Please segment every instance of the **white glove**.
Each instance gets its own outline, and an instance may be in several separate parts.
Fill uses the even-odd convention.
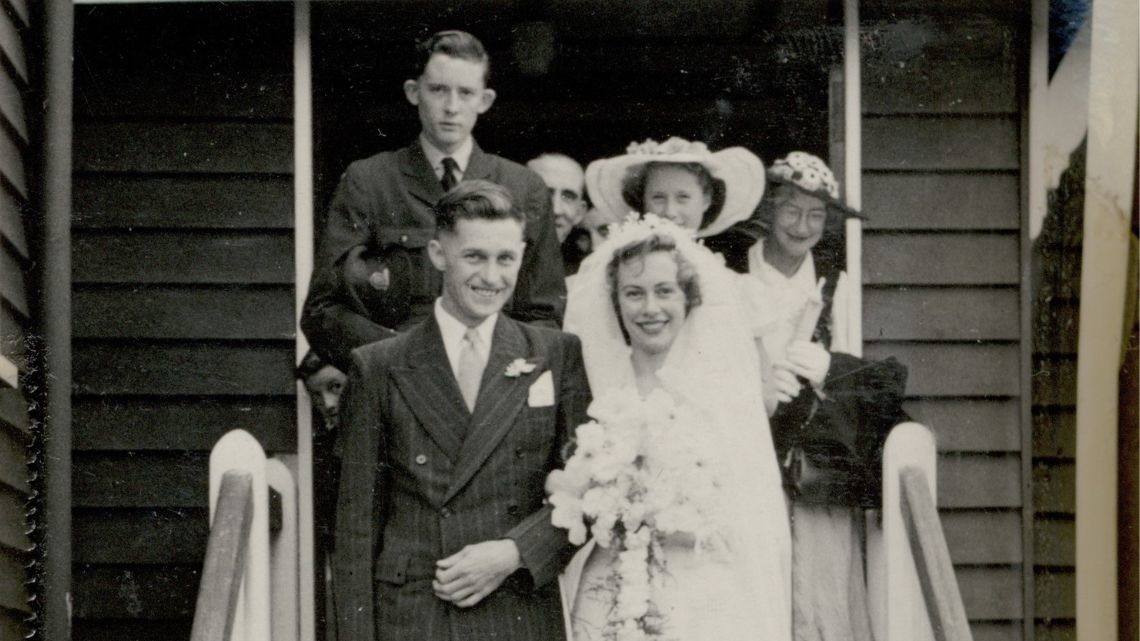
[[[782,367],[773,367],[763,381],[763,399],[766,412],[770,416],[775,412],[780,404],[791,402],[800,392],[802,386],[793,373]]]
[[[830,365],[831,356],[827,350],[817,343],[806,341],[794,341],[788,348],[786,353],[787,367],[795,374],[802,377],[818,387],[823,384]]]
[[[765,396],[769,397],[776,404],[789,402],[799,395],[802,386],[793,372],[780,366],[776,366],[772,369],[771,376],[764,381]]]

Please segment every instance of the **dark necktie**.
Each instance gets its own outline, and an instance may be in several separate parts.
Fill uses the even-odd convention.
[[[441,186],[445,193],[454,188],[458,181],[455,176],[459,169],[457,162],[452,157],[444,157],[442,160],[443,174],[440,180]]]

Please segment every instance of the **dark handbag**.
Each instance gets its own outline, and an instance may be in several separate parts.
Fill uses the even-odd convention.
[[[892,427],[909,419],[901,406],[907,374],[906,368],[892,358],[881,361],[870,361],[844,354],[832,353],[833,365],[825,382],[823,394],[808,387],[796,400],[801,403],[794,429],[784,437],[787,448],[783,461],[785,481],[796,500],[808,503],[877,507],[881,499],[881,474],[882,447]]]

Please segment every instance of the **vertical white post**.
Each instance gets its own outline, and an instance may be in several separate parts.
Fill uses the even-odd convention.
[[[1117,555],[1118,439],[1118,390],[1124,328],[1134,319],[1124,319],[1127,275],[1130,269],[1128,253],[1136,160],[1138,77],[1138,8],[1135,0],[1097,0],[1092,8],[1089,120],[1081,276],[1077,382],[1076,541],[1076,622],[1078,639],[1116,639],[1118,634]]]
[[[266,476],[269,487],[278,493],[281,503],[281,530],[270,538],[272,617],[272,641],[299,641],[299,570],[297,509],[298,505],[295,478],[289,464],[295,464],[296,456],[284,455],[266,461]]]
[[[294,194],[296,319],[298,323],[312,269],[314,244],[313,221],[313,148],[311,42],[310,24],[311,12],[309,0],[295,0],[295,22],[293,58],[294,122]],[[297,382],[297,480],[298,500],[299,588],[300,606],[298,611],[301,641],[311,641],[315,638],[314,563],[313,493],[312,482],[312,414],[311,403],[302,383]],[[309,348],[299,327],[296,332],[296,358],[299,363]]]
[[[228,641],[271,641],[270,572],[268,517],[268,492],[265,454],[255,437],[243,430],[233,430],[224,435],[213,448],[209,461],[209,503],[211,524],[213,520],[222,477],[228,470],[241,470],[249,472],[252,477],[253,510],[246,559],[231,637]]]
[[[844,101],[845,153],[843,182],[845,189],[845,203],[857,210],[861,209],[862,135],[860,29],[858,0],[844,0]],[[862,340],[862,221],[851,217],[846,223],[846,268],[850,290],[847,346],[852,355],[861,356],[863,351]]]

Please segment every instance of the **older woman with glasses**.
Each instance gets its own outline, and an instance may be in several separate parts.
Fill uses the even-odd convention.
[[[907,418],[901,407],[907,370],[893,359],[872,361],[851,356],[848,321],[850,283],[843,269],[843,223],[848,216],[860,216],[839,199],[839,184],[821,159],[803,152],[793,152],[767,169],[768,187],[755,217],[705,241],[709,248],[724,255],[729,268],[744,274],[745,296],[754,307],[775,318],[762,333],[764,351],[773,363],[765,384],[773,387],[779,401],[770,419],[774,442],[792,507],[793,551],[793,625],[795,641],[870,640],[871,634],[862,558],[861,508],[877,506],[881,490],[878,481],[882,442],[891,427]]]

